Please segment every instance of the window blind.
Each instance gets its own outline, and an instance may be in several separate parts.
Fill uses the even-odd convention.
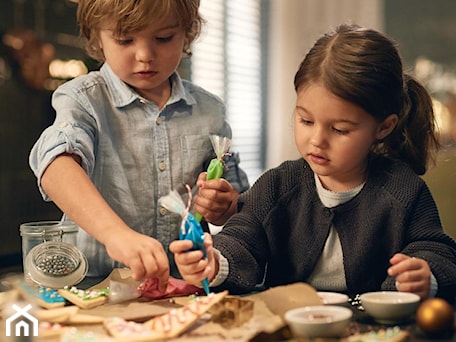
[[[264,169],[264,146],[265,124],[262,95],[265,87],[265,60],[264,47],[262,43],[263,31],[262,22],[264,10],[262,0],[202,0],[200,9],[203,16],[207,22],[203,29],[201,36],[192,46],[191,69],[191,75],[192,81],[222,98],[227,105],[227,119],[233,129],[233,135],[231,151],[240,153],[241,167],[246,172],[252,184]]]

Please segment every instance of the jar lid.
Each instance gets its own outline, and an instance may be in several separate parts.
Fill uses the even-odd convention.
[[[39,221],[35,222],[31,222],[23,223],[20,226],[20,232],[21,236],[40,237],[46,237],[65,234],[70,233],[77,233],[79,229],[77,225],[70,221]]]
[[[25,268],[28,272],[26,276],[39,285],[52,288],[61,288],[78,284],[86,276],[88,268],[87,260],[84,254],[76,247],[68,243],[57,241],[48,241],[33,247],[27,255],[25,261]]]

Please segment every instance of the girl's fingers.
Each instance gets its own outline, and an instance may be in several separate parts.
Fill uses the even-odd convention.
[[[175,254],[179,253],[183,253],[192,248],[194,246],[193,245],[192,241],[188,240],[176,240],[171,242],[169,248],[171,252]]]

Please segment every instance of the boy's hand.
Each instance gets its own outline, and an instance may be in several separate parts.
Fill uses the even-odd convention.
[[[210,180],[206,180],[206,172],[202,172],[199,176],[197,181],[197,185],[199,188],[198,194],[194,197],[194,209],[204,217],[206,221],[218,225],[223,225],[237,210],[237,201],[239,194],[239,192],[235,190],[229,182],[222,178]]]
[[[171,242],[169,248],[171,252],[175,254],[175,261],[180,273],[184,280],[193,285],[199,285],[204,278],[208,278],[210,283],[213,280],[218,271],[218,263],[214,256],[214,251],[212,247],[212,238],[209,233],[205,233],[204,238],[204,245],[206,249],[207,258],[204,258],[203,252],[200,250],[189,251],[193,245],[192,241],[186,240],[178,240]]]
[[[420,296],[422,300],[428,298],[429,296],[431,284],[431,271],[427,261],[419,258],[410,257],[400,253],[396,253],[390,260],[392,265],[388,270],[388,274],[396,278],[396,287],[398,291],[415,293]]]
[[[124,231],[122,235],[116,234],[112,234],[109,239],[104,241],[108,253],[110,257],[130,268],[132,273],[132,277],[136,280],[143,280],[149,278],[159,278],[159,289],[162,293],[166,291],[169,275],[169,261],[162,245],[158,240],[131,230],[129,231]]]

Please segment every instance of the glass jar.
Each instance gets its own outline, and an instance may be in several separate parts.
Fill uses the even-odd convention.
[[[27,278],[29,271],[26,264],[26,258],[30,251],[36,246],[45,242],[55,241],[56,242],[64,242],[74,246],[76,246],[77,238],[79,227],[71,221],[38,221],[36,222],[28,222],[20,225],[20,234],[22,238],[22,256],[24,272],[25,277]]]
[[[56,241],[46,241],[32,248],[29,252],[26,257],[24,266],[27,271],[25,274],[27,280],[31,280],[36,284],[46,287],[57,289],[67,286],[72,286],[77,284],[83,280],[87,273],[88,264],[86,258],[82,252],[73,245],[64,242]]]

